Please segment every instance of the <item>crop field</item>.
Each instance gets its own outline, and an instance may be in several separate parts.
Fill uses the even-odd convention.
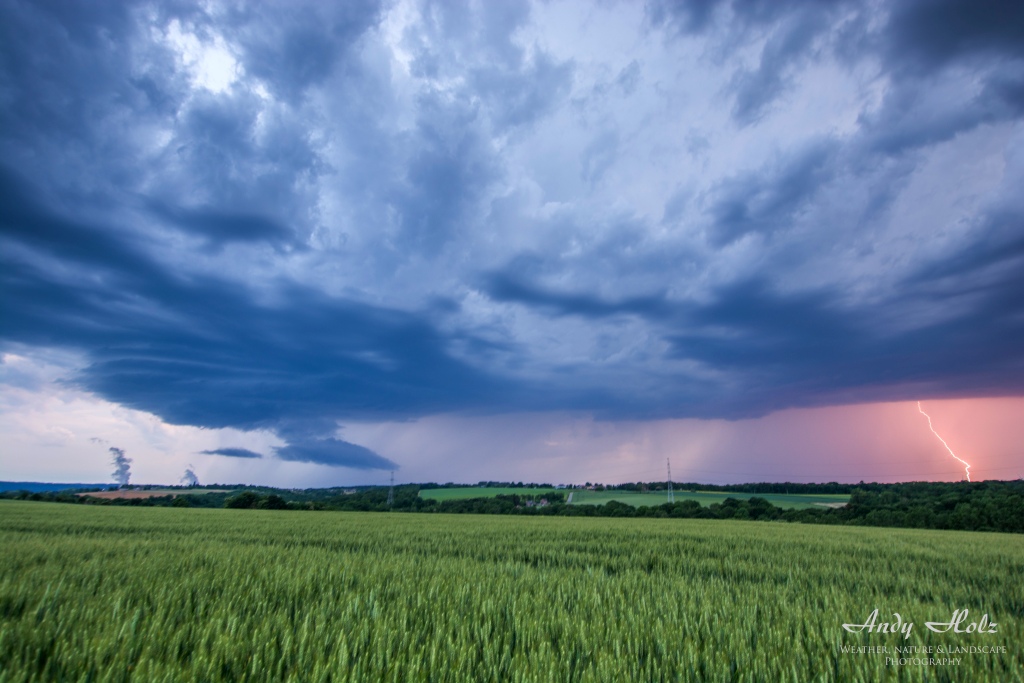
[[[746,500],[752,497],[762,497],[777,507],[801,509],[845,504],[850,498],[849,494],[785,494],[725,492],[711,491],[689,491],[682,490],[674,492],[675,501],[694,500],[705,506],[715,503],[721,503],[728,498]],[[656,506],[667,502],[666,491],[657,491],[644,493],[632,491],[607,491],[573,490],[572,504],[591,504],[602,505],[612,500],[635,506]]]
[[[226,493],[228,489],[198,489],[176,488],[168,488],[166,489],[120,489],[108,491],[79,493],[75,495],[106,499],[136,499],[155,497],[185,495],[201,495],[215,493]]]
[[[675,501],[694,500],[705,506],[732,498],[745,500],[755,496],[764,498],[777,507],[801,509],[845,504],[851,497],[847,494],[756,494],[733,492],[701,491],[681,491],[674,492]],[[644,493],[633,491],[597,491],[574,489],[556,491],[566,496],[572,494],[571,504],[587,504],[602,505],[613,500],[635,506],[656,506],[667,502],[666,491],[655,491]],[[467,487],[453,488],[420,490],[420,497],[439,501],[467,499],[511,494],[541,497],[554,489],[530,488]]]
[[[459,500],[484,497],[493,497],[499,495],[542,496],[555,490],[548,488],[482,487],[458,487],[456,488],[422,489],[419,493],[420,498],[442,501],[449,500]],[[559,491],[565,493],[568,491]]]
[[[569,518],[112,507],[108,508],[0,500],[0,680],[203,681],[936,681],[1011,682],[1024,677],[1024,541],[1016,535],[690,520]],[[843,652],[853,646],[1006,647],[1006,653],[935,655],[960,657],[960,664],[887,666],[884,654]],[[948,620],[956,609],[970,609],[971,622],[986,614],[999,626],[996,634],[930,632],[923,622]],[[847,633],[841,623],[863,623],[874,608],[888,622],[896,611],[915,625],[908,639],[893,633]]]

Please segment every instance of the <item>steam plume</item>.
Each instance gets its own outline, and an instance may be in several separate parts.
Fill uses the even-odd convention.
[[[194,466],[190,464],[186,470],[180,481],[187,486],[199,486],[199,480],[194,471]]]
[[[124,450],[116,447],[109,447],[115,469],[112,475],[119,483],[122,486],[126,486],[129,482],[131,474],[130,469],[131,459],[125,456]]]

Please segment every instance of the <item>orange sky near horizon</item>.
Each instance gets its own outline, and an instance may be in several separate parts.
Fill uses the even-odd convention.
[[[939,439],[929,430],[927,419],[919,413],[915,401],[789,410],[735,424],[729,435],[730,448],[723,449],[726,455],[702,466],[728,473],[730,465],[747,467],[751,474],[773,475],[772,480],[789,477],[805,481],[874,481],[883,482],[921,480],[955,481],[965,477],[963,465],[951,457]],[[1024,477],[1024,398],[987,398],[981,399],[927,400],[920,404],[931,417],[934,428],[956,455],[970,464],[972,481]],[[764,468],[751,467],[751,462],[764,462]]]
[[[671,460],[673,481],[723,484],[765,481],[840,482],[958,481],[964,477],[964,467],[950,456],[918,410],[916,400],[784,410],[760,418],[734,421],[689,419],[606,423],[586,416],[524,415],[477,418],[438,415],[413,422],[349,425],[343,433],[402,464],[395,476],[406,482],[437,481],[433,473],[456,470],[460,476],[443,479],[472,484],[480,480],[614,483],[665,480],[666,460]],[[958,456],[970,463],[972,481],[1024,477],[1024,397],[922,401],[936,429]]]

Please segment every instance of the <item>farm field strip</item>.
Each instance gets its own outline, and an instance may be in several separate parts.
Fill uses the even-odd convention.
[[[421,489],[418,493],[421,498],[441,501],[450,500],[460,500],[501,495],[535,496],[539,498],[556,490],[552,488],[480,487],[457,487],[453,488]]]
[[[191,495],[189,496],[229,492],[229,489],[203,489],[170,488],[166,489],[121,489],[95,492],[75,492],[76,495],[105,499],[125,499],[159,497],[166,496]]]
[[[675,501],[694,500],[705,506],[715,503],[720,503],[729,498],[745,500],[755,496],[764,498],[777,507],[801,509],[845,504],[850,498],[849,494],[757,494],[736,492],[696,491],[679,490],[674,492]],[[598,491],[575,489],[561,489],[555,492],[565,495],[573,494],[571,504],[585,504],[602,505],[613,500],[634,506],[657,506],[667,502],[666,491],[639,492],[614,490]],[[556,490],[543,488],[487,487],[460,487],[454,488],[421,490],[419,494],[423,499],[446,500],[457,500],[504,495],[534,496],[539,498]]]
[[[675,501],[694,500],[705,506],[715,503],[720,503],[729,498],[740,500],[747,500],[753,497],[764,498],[777,507],[802,509],[810,507],[818,507],[822,504],[845,504],[850,498],[849,494],[784,494],[678,490],[674,492]],[[656,491],[643,493],[631,491],[595,491],[574,489],[573,504],[603,504],[613,500],[635,506],[654,506],[663,504],[668,501],[666,491]]]

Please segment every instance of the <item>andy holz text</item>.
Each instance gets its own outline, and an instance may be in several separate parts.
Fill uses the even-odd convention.
[[[926,627],[933,632],[944,633],[971,633],[992,634],[997,633],[997,623],[989,621],[988,614],[983,615],[979,622],[967,622],[969,610],[954,610],[951,620],[944,622],[925,622]],[[899,613],[893,613],[894,621],[878,623],[878,611],[877,607],[863,624],[843,624],[843,628],[847,631],[856,633],[862,631],[882,633],[903,633],[904,639],[909,638],[914,623],[904,621]]]

